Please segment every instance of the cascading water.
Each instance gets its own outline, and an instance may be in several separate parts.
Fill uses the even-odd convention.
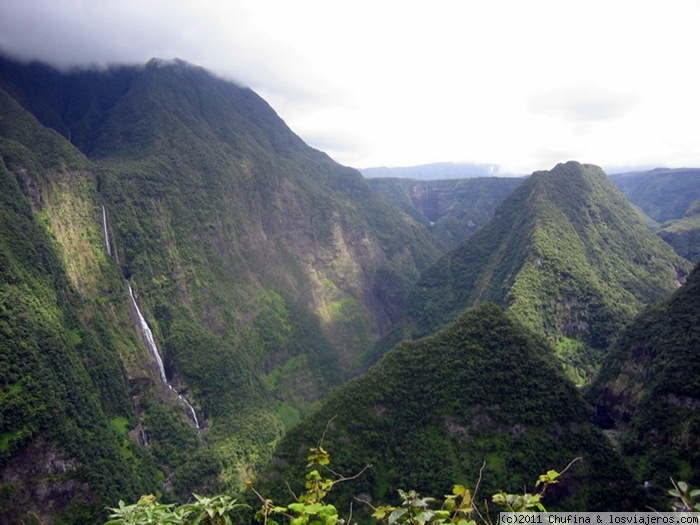
[[[196,412],[187,399],[173,388],[168,381],[163,362],[156,344],[151,330],[141,312],[135,299],[132,288],[130,283],[127,284],[132,305],[138,317],[141,330],[149,350],[158,367],[161,379],[168,388],[177,394],[178,398],[188,410],[195,426],[198,430],[200,427]]]
[[[149,351],[154,360],[157,365],[162,382],[174,393],[177,395],[178,399],[187,409],[194,424],[197,429],[201,429],[195,410],[188,400],[181,394],[168,382],[162,358],[156,344],[151,330],[139,308],[134,295],[131,283],[127,281],[129,294],[132,306],[137,315],[141,331]],[[102,207],[102,216],[106,250],[109,255],[112,256],[111,244],[107,227],[106,212],[104,205]],[[142,438],[146,440],[145,433]]]
[[[112,256],[112,252],[110,240],[108,231],[107,227],[106,212],[104,205],[102,205],[102,217],[103,227],[105,242],[106,250],[109,256]]]
[[[158,367],[161,379],[164,383],[168,383],[163,362],[154,340],[152,332],[141,312],[136,302],[131,285],[132,284],[128,283],[128,289],[132,305],[135,310],[140,323],[140,327],[148,348],[152,356]]]

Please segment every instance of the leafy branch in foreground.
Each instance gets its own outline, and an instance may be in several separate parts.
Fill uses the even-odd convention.
[[[346,521],[340,517],[336,507],[323,501],[328,492],[338,483],[356,479],[364,473],[371,465],[366,466],[358,473],[349,477],[342,476],[330,468],[330,454],[322,447],[325,431],[317,447],[310,448],[310,453],[307,457],[307,468],[311,470],[305,475],[305,492],[297,496],[293,494],[295,501],[285,506],[277,506],[273,504],[272,500],[265,498],[248,482],[248,486],[264,504],[255,517],[262,520],[264,525],[280,525],[272,516],[279,515],[287,517],[290,521],[290,525],[344,525]],[[328,471],[335,477],[325,479],[318,470],[322,469]],[[347,522],[351,523],[352,517],[352,507]]]
[[[700,512],[700,489],[691,489],[685,481],[679,481],[676,483],[672,478],[673,489],[668,490],[668,493],[673,499],[671,506],[674,511],[681,512]]]
[[[176,507],[172,504],[158,504],[154,495],[142,496],[136,504],[127,505],[121,500],[118,508],[111,508],[110,520],[104,525],[140,525],[163,524],[194,525],[232,525],[231,513],[235,510],[247,507],[247,505],[235,502],[236,500],[224,495],[209,497],[200,496],[194,495],[196,501]]]
[[[398,491],[403,503],[399,506],[381,506],[374,509],[373,517],[387,523],[387,525],[440,525],[444,524],[467,525],[476,525],[476,518],[485,523],[489,523],[476,505],[476,497],[484,466],[483,464],[473,493],[467,488],[462,485],[454,485],[451,494],[445,496],[443,502],[431,497],[422,497],[414,491]],[[510,494],[500,491],[492,496],[493,503],[509,512],[547,512],[541,501],[547,488],[551,485],[558,483],[558,478],[576,461],[581,458],[576,458],[561,473],[551,470],[539,477],[536,484],[539,489],[536,493]]]

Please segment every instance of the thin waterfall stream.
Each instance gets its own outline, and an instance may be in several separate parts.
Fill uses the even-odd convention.
[[[102,205],[102,218],[105,243],[106,250],[109,256],[112,256],[112,252],[109,234],[107,227],[106,211],[104,205]]]
[[[176,393],[179,399],[185,406],[188,410],[196,428],[200,430],[199,422],[195,410],[186,398],[181,394],[168,382],[163,362],[150,328],[142,314],[135,299],[131,283],[128,283],[128,288],[132,305],[137,314],[144,339],[151,354],[158,367],[162,382],[171,390]]]
[[[201,429],[197,415],[195,410],[189,401],[169,383],[162,358],[154,339],[153,334],[136,301],[131,284],[127,279],[128,290],[132,306],[138,318],[140,329],[147,347],[152,357],[158,368],[161,380],[172,392],[176,394],[179,400],[185,407],[188,411],[193,423],[198,430]],[[106,249],[108,254],[112,256],[111,246],[108,233],[105,207],[102,205],[102,215]]]

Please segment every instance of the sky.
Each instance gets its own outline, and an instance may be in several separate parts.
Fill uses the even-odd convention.
[[[700,167],[700,74],[698,70],[700,0],[433,0],[429,1],[352,0],[0,0],[0,51],[23,60],[37,59],[62,68],[144,63],[153,58],[180,58],[253,89],[271,105],[295,133],[342,164],[358,168],[378,166],[407,166],[438,162],[462,162],[497,165],[499,174],[525,174],[571,160],[600,165],[609,172],[658,167]]]

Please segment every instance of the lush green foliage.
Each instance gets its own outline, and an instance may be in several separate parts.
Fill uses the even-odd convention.
[[[19,65],[0,58],[0,468],[0,516],[92,523],[103,519],[105,506],[149,491],[166,504],[144,499],[137,510],[195,521],[207,507],[225,522],[232,499],[211,498],[176,507],[193,493],[234,491],[267,462],[285,431],[290,431],[279,451],[291,458],[320,420],[342,410],[328,439],[337,442],[341,467],[358,472],[368,458],[375,466],[355,486],[375,498],[390,496],[403,486],[442,491],[456,482],[473,487],[477,458],[487,458],[483,486],[493,490],[581,454],[585,458],[572,474],[573,488],[560,485],[551,494],[557,504],[579,506],[630,500],[620,459],[586,420],[589,414],[574,388],[552,364],[551,350],[528,330],[541,331],[576,370],[590,369],[589,348],[602,349],[614,329],[651,298],[663,295],[672,261],[634,228],[616,229],[628,219],[623,203],[601,182],[567,164],[565,186],[537,174],[503,203],[481,241],[448,256],[449,266],[424,274],[425,297],[408,295],[421,270],[437,258],[441,242],[455,242],[456,228],[485,220],[505,190],[494,180],[458,184],[452,190],[476,215],[455,204],[445,211],[443,188],[431,185],[429,215],[440,214],[432,228],[385,203],[355,170],[338,166],[324,154],[306,147],[256,94],[184,63],[153,61],[143,67],[61,73],[40,65]],[[393,345],[375,346],[411,306],[420,324],[411,333],[429,334],[460,315],[464,307],[487,299],[511,308],[508,315],[484,305],[438,336],[397,346],[374,371],[343,388],[321,405],[333,389]],[[127,277],[163,356],[169,385],[189,398],[203,427],[195,429],[175,391],[163,384],[136,324],[123,277]],[[309,521],[332,516],[328,506],[286,508]],[[332,498],[350,498],[352,489],[339,486]],[[424,500],[415,493],[405,492],[404,503]],[[134,510],[123,504],[114,514]],[[407,333],[398,328],[392,342]],[[316,488],[326,479],[317,472]]]
[[[8,411],[1,439],[3,457],[10,459],[43,439],[71,461],[92,453],[111,467],[85,462],[88,475],[107,480],[117,468],[112,484],[94,483],[86,509],[137,489],[183,498],[192,491],[232,489],[268,460],[286,426],[291,427],[346,376],[362,368],[362,357],[397,316],[406,287],[439,252],[424,229],[374,195],[360,174],[307,147],[256,94],[187,64],[154,61],[143,67],[62,73],[41,65],[20,65],[2,58],[0,70],[0,142],[4,182],[15,186],[3,193],[2,212],[9,214],[2,235],[2,278],[9,281],[3,304],[8,324],[5,334],[13,378],[1,392]],[[170,384],[188,396],[204,426],[196,433],[176,395],[162,385],[132,316],[123,275],[130,279],[140,308],[163,355]],[[66,389],[77,398],[84,396],[92,414],[76,426],[101,444],[76,451],[49,432],[45,412],[67,409]],[[85,388],[56,386],[51,362],[40,350],[45,347],[76,370]],[[104,204],[113,257],[106,255],[100,209]],[[32,483],[23,475],[14,492]],[[82,368],[71,359],[76,351]]]
[[[75,157],[60,147],[50,150],[57,141],[54,133],[38,131],[29,119],[15,119],[13,129],[4,128],[0,144],[0,348],[0,464],[4,472],[13,473],[14,483],[3,483],[2,490],[12,496],[3,499],[0,514],[3,520],[16,512],[14,506],[44,513],[46,501],[36,500],[31,493],[46,485],[77,484],[72,505],[58,505],[51,510],[59,520],[65,515],[71,522],[89,512],[96,497],[108,501],[125,494],[135,495],[156,484],[157,472],[147,455],[109,424],[109,420],[134,421],[135,417],[129,398],[125,374],[116,349],[120,338],[103,337],[100,327],[104,320],[79,293],[75,285],[80,283],[78,269],[68,273],[61,249],[51,231],[47,214],[34,212],[28,202],[43,203],[47,199],[63,199],[61,178],[75,177],[75,189],[80,192],[81,164],[73,164]],[[57,185],[49,192],[41,189],[41,178],[52,172]],[[16,141],[24,137],[41,141],[42,147],[31,151]],[[19,110],[9,99],[3,99],[3,123],[8,115]],[[26,485],[20,481],[26,472],[33,472]],[[21,190],[35,196],[33,202],[26,199]],[[90,317],[90,326],[83,321]]]
[[[443,500],[418,494],[415,490],[399,490],[399,503],[395,505],[382,505],[375,507],[367,500],[357,500],[372,510],[371,518],[365,518],[363,522],[390,525],[491,525],[495,520],[494,511],[528,513],[547,512],[543,503],[546,490],[559,484],[562,476],[580,458],[576,458],[561,472],[550,470],[539,476],[535,484],[535,491],[511,494],[500,490],[491,497],[494,507],[490,508],[487,501],[479,502],[480,478],[472,490],[457,483]],[[265,525],[278,525],[280,517],[292,525],[342,525],[355,523],[351,503],[348,518],[341,517],[338,508],[325,499],[337,484],[354,480],[362,476],[367,467],[353,476],[345,477],[330,468],[330,455],[323,447],[323,438],[317,446],[311,448],[307,460],[304,490],[298,496],[293,494],[294,501],[286,505],[279,505],[259,492],[250,481],[247,486],[257,498],[260,509],[255,516],[255,522]],[[127,505],[121,500],[119,507],[112,509],[111,519],[104,525],[129,525],[165,523],[188,525],[233,523],[231,516],[233,512],[245,506],[226,496],[204,497],[195,495],[195,501],[175,508],[171,505],[158,504],[154,496],[143,496],[137,504]],[[700,511],[700,489],[693,489],[681,480],[669,492],[671,509],[678,512]],[[249,523],[251,519],[238,515],[236,522]]]
[[[347,383],[332,394],[326,403],[284,437],[266,474],[264,489],[277,499],[288,491],[287,482],[296,493],[305,466],[297,451],[309,446],[332,418],[325,441],[334,451],[334,462],[341,472],[358,472],[366,463],[373,466],[356,482],[338,487],[332,501],[348,503],[355,497],[389,502],[399,490],[409,486],[420,493],[439,494],[455,483],[473,486],[483,460],[487,459],[481,484],[488,493],[504,486],[523,486],[531,473],[567,463],[573,456],[585,459],[572,469],[568,484],[553,490],[552,497],[558,508],[610,508],[635,498],[627,489],[631,476],[605,438],[588,422],[589,410],[573,385],[567,381],[554,364],[551,350],[534,339],[521,325],[492,305],[483,305],[465,313],[457,322],[435,336],[398,345],[364,375]]]
[[[485,301],[492,301],[515,314],[521,322],[536,333],[542,334],[557,348],[570,376],[581,384],[591,379],[613,334],[645,306],[664,298],[675,289],[678,278],[691,270],[688,262],[678,256],[643,226],[634,211],[599,168],[573,162],[557,166],[550,172],[537,172],[522,184],[500,205],[493,220],[422,273],[412,300],[411,330],[414,336],[426,335],[453,319],[466,307]]]
[[[611,179],[629,201],[637,205],[647,215],[659,223],[682,218],[690,207],[693,201],[700,198],[700,169],[664,169],[660,168],[651,171],[627,173],[612,175]]]
[[[588,392],[586,397],[595,405],[601,425],[617,430],[620,435],[621,452],[627,457],[640,482],[648,481],[657,487],[663,487],[669,478],[684,479],[694,484],[700,484],[700,420],[698,394],[700,387],[700,270],[697,266],[683,286],[668,300],[646,311],[620,333],[606,358],[600,373]]]

